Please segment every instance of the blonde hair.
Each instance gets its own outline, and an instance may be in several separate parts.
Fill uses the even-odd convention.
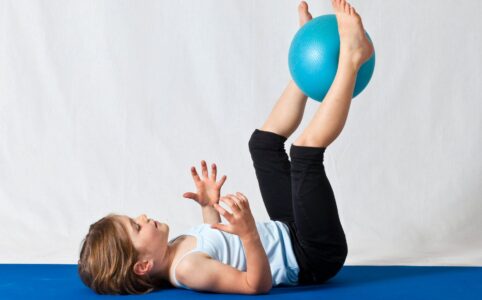
[[[130,238],[126,229],[118,219],[116,214],[110,214],[91,225],[85,238],[83,239],[78,264],[78,272],[84,284],[99,294],[143,294],[148,293],[156,289],[156,283],[147,275],[139,275],[134,272],[134,265],[139,257],[139,253],[135,248]]]

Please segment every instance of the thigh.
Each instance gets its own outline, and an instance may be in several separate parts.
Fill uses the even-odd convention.
[[[345,261],[347,254],[347,245],[344,231],[340,221],[337,206],[332,188],[325,172],[323,161],[325,148],[292,145],[290,150],[291,162],[292,194],[293,201],[294,217],[296,225],[296,232],[310,262],[320,270],[323,265],[334,264],[338,264]]]
[[[291,198],[292,194],[291,187],[291,166],[285,148],[286,137],[271,132],[255,129],[249,141],[249,148],[259,186],[263,201],[271,220],[277,220],[287,222],[293,220],[293,211]]]
[[[344,260],[339,260],[335,262],[326,261],[319,257],[318,250],[314,247],[302,246],[295,221],[286,223],[289,229],[291,243],[300,269],[298,276],[298,285],[303,285],[320,284],[325,282],[336,275],[340,271],[344,264]]]

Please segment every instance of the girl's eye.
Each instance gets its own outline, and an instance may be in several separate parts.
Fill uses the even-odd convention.
[[[137,227],[137,230],[140,231],[141,227],[140,225],[136,223]]]

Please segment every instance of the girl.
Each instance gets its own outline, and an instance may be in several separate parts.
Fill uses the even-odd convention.
[[[361,19],[353,7],[344,0],[331,0],[337,17],[340,39],[340,49],[338,70],[332,86],[307,127],[290,147],[291,163],[284,148],[284,143],[301,122],[307,98],[293,82],[289,83],[261,129],[255,129],[249,141],[249,147],[264,204],[271,220],[267,222],[255,222],[246,197],[242,193],[230,194],[220,197],[220,190],[226,177],[216,181],[217,171],[214,163],[209,177],[206,164],[202,160],[202,179],[193,166],[191,170],[198,193],[185,193],[184,197],[197,201],[203,208],[204,224],[192,228],[187,232],[168,242],[169,227],[142,215],[135,219],[111,214],[92,224],[82,246],[78,268],[80,276],[84,283],[98,293],[119,294],[134,294],[145,293],[169,285],[202,291],[249,294],[266,293],[275,285],[297,285],[320,284],[335,276],[344,264],[348,250],[344,232],[340,222],[333,191],[325,173],[323,162],[325,150],[342,131],[348,114],[358,69],[373,54],[373,47],[365,35]],[[299,8],[301,26],[312,18],[306,3],[301,1]],[[220,200],[230,207],[230,212],[219,205]],[[229,222],[221,224],[220,214]]]

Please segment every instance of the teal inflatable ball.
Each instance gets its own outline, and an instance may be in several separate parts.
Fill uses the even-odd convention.
[[[290,46],[289,53],[289,68],[292,78],[304,94],[317,101],[321,102],[324,98],[330,87],[335,77],[338,65],[339,50],[340,44],[337,21],[335,15],[324,15],[313,19],[300,28],[294,37]],[[354,90],[353,97],[356,97],[368,84],[373,74],[375,63],[375,52],[370,59],[363,64],[358,73]],[[371,40],[370,36],[366,33],[368,38]]]

